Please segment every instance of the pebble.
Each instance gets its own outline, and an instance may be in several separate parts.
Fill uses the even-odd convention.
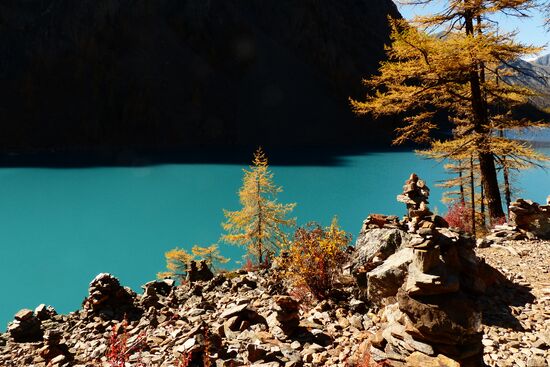
[[[268,289],[274,289],[274,277],[259,273],[236,274],[215,286],[207,282],[198,287],[188,285],[177,287],[167,296],[157,295],[159,304],[154,304],[152,296],[148,301],[151,305],[126,326],[128,342],[148,344],[140,354],[131,354],[131,365],[142,363],[153,366],[174,366],[180,364],[180,358],[191,350],[201,350],[219,344],[220,350],[211,350],[212,359],[222,359],[220,366],[234,365],[303,367],[324,366],[345,367],[351,358],[361,355],[363,343],[376,336],[377,332],[384,329],[384,316],[368,304],[349,307],[325,303],[320,308],[287,310],[278,306]],[[550,360],[550,282],[547,274],[539,269],[549,269],[550,242],[536,241],[516,241],[507,243],[518,255],[492,247],[476,249],[477,255],[483,257],[487,263],[501,270],[512,283],[494,294],[478,297],[491,322],[484,321],[483,328],[484,361],[490,366],[544,367]],[[66,316],[42,312],[45,307],[40,307],[42,317],[41,324],[44,331],[59,330],[62,336],[59,342],[64,352],[47,361],[38,354],[48,344],[44,341],[33,343],[15,343],[7,333],[0,335],[0,367],[34,366],[83,367],[95,362],[98,367],[108,367],[107,354],[113,329],[124,324],[119,320],[109,319],[119,312],[115,307],[101,314],[85,307]],[[309,331],[311,340],[291,338],[288,334],[301,328]],[[19,320],[32,320],[33,310],[27,309],[16,314]],[[142,296],[129,293],[136,306],[142,302]],[[282,360],[282,364],[263,361],[268,360]],[[102,294],[96,294],[98,302],[103,302]]]
[[[481,298],[484,308],[488,308],[496,322],[482,326],[485,334],[482,342],[485,347],[485,356],[484,361],[490,366],[546,367],[550,365],[550,350],[545,338],[546,333],[550,333],[550,299],[545,298],[545,292],[548,282],[548,276],[544,269],[550,269],[550,241],[505,241],[502,245],[511,248],[513,251],[505,251],[497,247],[480,248],[476,249],[477,255],[483,257],[486,262],[500,270],[513,283],[513,287],[503,289],[502,293],[494,295],[496,299],[492,301],[485,297]],[[510,304],[510,316],[506,315],[506,307],[501,307],[501,311],[495,312],[499,303]],[[506,323],[513,319],[518,320],[523,329],[519,329],[511,325],[507,327]]]

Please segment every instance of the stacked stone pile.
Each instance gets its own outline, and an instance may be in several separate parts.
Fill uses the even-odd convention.
[[[71,361],[73,358],[68,346],[62,342],[63,333],[58,330],[54,329],[48,329],[44,335],[43,339],[44,341],[44,346],[38,350],[38,355],[43,359],[46,364],[57,365],[67,362]]]
[[[518,199],[510,205],[510,221],[530,239],[536,238],[545,239],[550,239],[550,196],[547,200],[546,205],[540,205],[529,200]]]
[[[509,210],[510,214],[510,219],[509,223],[499,225],[495,225],[490,234],[483,238],[477,240],[477,247],[484,248],[493,244],[504,245],[509,241],[517,241],[526,239],[533,240],[539,239],[544,240],[550,239],[550,196],[548,196],[546,205],[541,205],[530,200],[518,199],[510,204]]]
[[[9,324],[8,331],[14,341],[21,342],[33,342],[42,339],[43,332],[41,328],[41,323],[39,318],[34,314],[32,310],[27,309],[23,309],[18,312],[15,316],[13,322]]]
[[[124,317],[132,319],[140,318],[141,309],[135,304],[136,294],[130,288],[121,286],[118,279],[107,273],[101,273],[94,278],[90,284],[89,289],[89,296],[83,301],[83,309],[88,317],[100,316],[103,320],[112,320],[110,319],[122,320]]]
[[[441,237],[429,238],[415,238],[378,267],[368,273],[367,279],[369,300],[386,306],[383,312],[386,324],[381,327],[381,338],[373,347],[378,349],[372,352],[380,359],[390,359],[405,362],[408,356],[416,352],[435,357],[440,354],[460,362],[465,366],[469,365],[476,366],[480,365],[483,348],[481,341],[481,314],[474,300],[475,295],[483,292],[493,279],[485,274],[491,272],[473,255],[471,243],[467,248],[467,241],[454,241],[442,233]]]
[[[367,269],[365,284],[368,301],[378,305],[381,309],[383,323],[373,343],[372,351],[378,360],[390,359],[398,363],[414,363],[406,360],[412,355],[415,360],[422,358],[449,358],[467,366],[478,366],[481,362],[483,349],[481,327],[481,313],[475,302],[476,296],[483,293],[490,284],[502,280],[502,276],[477,258],[474,252],[474,243],[472,239],[449,228],[443,218],[433,215],[427,206],[430,189],[413,173],[405,185],[403,193],[396,198],[407,205],[407,215],[396,229],[393,224],[372,227],[372,219],[368,218],[357,241],[355,264],[371,264],[353,269],[359,280],[363,270]]]
[[[489,234],[483,238],[477,239],[476,245],[480,248],[484,248],[489,246],[492,244],[498,244],[503,243],[507,241],[511,241],[522,240],[526,238],[525,234],[520,231],[518,227],[512,224],[505,223],[500,225],[495,225],[491,230],[490,234]]]
[[[188,272],[188,279],[190,282],[203,281],[207,281],[213,279],[214,275],[207,265],[205,260],[200,261],[200,266],[201,267],[197,266],[197,261],[193,260],[190,263],[190,268]]]

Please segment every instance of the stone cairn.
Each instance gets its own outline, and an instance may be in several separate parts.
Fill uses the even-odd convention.
[[[550,196],[548,196],[546,205],[539,205],[539,204],[529,200],[518,199],[510,205],[510,219],[511,223],[524,233],[526,237],[530,239],[535,238],[546,239],[550,239]]]
[[[200,267],[197,266],[197,262],[193,259],[190,263],[190,266],[187,277],[188,281],[192,283],[198,281],[208,281],[214,278],[214,274],[212,272],[209,268],[205,260],[200,260]]]
[[[14,316],[15,320],[8,325],[8,331],[15,342],[33,342],[42,340],[43,334],[41,327],[41,320],[29,309],[22,309]]]
[[[442,217],[434,215],[428,208],[428,201],[430,190],[426,183],[422,180],[413,172],[405,183],[402,194],[397,196],[397,201],[401,202],[406,204],[407,214],[402,223],[407,225],[409,232],[414,233],[416,232],[422,235],[430,235],[436,227],[448,227],[448,225]]]
[[[272,308],[273,312],[270,316],[270,324],[277,326],[279,335],[293,335],[298,329],[300,321],[299,310],[301,305],[295,300],[288,296],[274,296],[274,304]]]
[[[413,172],[403,187],[403,193],[397,196],[397,200],[406,204],[407,212],[406,220],[409,225],[409,231],[414,232],[418,227],[419,223],[423,217],[432,214],[427,207],[430,190],[423,180],[420,180],[418,176]]]
[[[477,247],[488,247],[493,244],[499,244],[508,241],[529,239],[530,240],[538,239],[545,240],[550,240],[550,194],[547,198],[547,205],[541,205],[530,200],[518,199],[510,204],[509,208],[510,218],[509,223],[495,225],[490,234],[484,238],[477,240]]]
[[[121,286],[119,280],[110,274],[106,273],[100,273],[91,282],[89,288],[89,296],[83,301],[83,308],[87,317],[91,318],[98,316],[105,320],[120,320],[127,318],[132,320],[140,318],[142,310],[133,303],[137,295],[130,288]]]
[[[479,277],[482,268],[473,251],[474,244],[471,239],[449,229],[445,220],[431,212],[428,207],[429,187],[413,173],[404,185],[403,193],[397,196],[397,200],[406,204],[407,214],[401,223],[393,217],[373,215],[368,217],[361,235],[382,243],[381,238],[387,238],[391,246],[383,245],[367,252],[376,263],[373,270],[367,273],[368,300],[384,307],[382,313],[387,323],[372,340],[371,352],[377,360],[388,359],[412,366],[416,363],[424,364],[431,359],[441,361],[449,358],[462,366],[481,366],[483,349],[481,328],[481,314],[473,300],[473,295],[484,291],[486,286]]]
[[[50,325],[61,318],[52,306],[46,306],[44,303],[35,308],[34,312],[28,309],[23,309],[16,313],[14,320],[8,325],[8,332],[12,340],[19,343],[22,342],[37,342],[48,339],[48,333],[44,334],[44,330],[49,328]]]

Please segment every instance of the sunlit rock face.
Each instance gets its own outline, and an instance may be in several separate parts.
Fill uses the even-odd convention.
[[[388,15],[400,16],[392,0],[304,0],[249,0],[160,0],[152,2],[143,0],[7,0],[0,3],[0,117],[3,122],[2,146],[9,150],[26,149],[108,149],[121,146],[129,149],[191,147],[209,144],[242,145],[263,143],[292,145],[378,141],[389,133],[378,124],[366,124],[351,113],[347,97],[362,95],[361,79],[377,69],[379,61],[384,58],[384,44],[389,42]]]

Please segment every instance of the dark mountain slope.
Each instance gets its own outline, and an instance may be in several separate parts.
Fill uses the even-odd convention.
[[[5,0],[0,3],[0,118],[2,125],[0,144],[2,151],[72,151],[167,150],[207,146],[290,145],[294,146],[380,142],[388,139],[389,127],[365,123],[351,114],[347,101],[348,96],[361,95],[361,78],[375,71],[384,54],[383,49],[389,34],[386,17],[390,14],[400,16],[391,0],[124,0]]]

